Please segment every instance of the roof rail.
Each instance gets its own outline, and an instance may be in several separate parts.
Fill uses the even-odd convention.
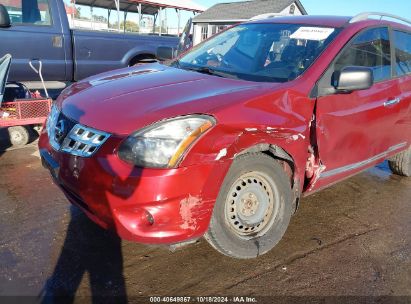
[[[411,25],[411,20],[404,18],[391,14],[375,12],[365,12],[357,15],[350,19],[349,23],[353,23],[366,20],[369,19],[370,16],[379,16],[381,21],[384,17],[386,17],[402,21]]]

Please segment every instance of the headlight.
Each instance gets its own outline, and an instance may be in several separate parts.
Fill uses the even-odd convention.
[[[58,108],[56,104],[53,104],[49,115],[47,119],[46,126],[47,133],[49,138],[49,142],[52,147],[56,150],[59,150],[60,146],[56,139],[55,132],[56,124],[60,113]]]
[[[53,104],[50,112],[47,119],[46,124],[47,133],[50,135],[53,128],[54,128],[57,121],[59,115],[59,111],[57,105],[55,104]]]
[[[169,168],[175,167],[184,154],[194,141],[200,137],[204,132],[212,127],[215,123],[214,118],[204,115],[190,115],[171,119],[159,122],[136,132],[129,136],[120,146],[118,154],[121,159],[140,167]]]

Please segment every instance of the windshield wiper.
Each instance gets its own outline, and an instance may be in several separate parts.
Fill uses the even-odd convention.
[[[222,71],[218,71],[213,69],[209,67],[181,67],[181,68],[197,72],[205,74],[212,75],[220,77],[229,78],[238,79],[238,77],[230,73],[227,73]]]
[[[172,61],[167,65],[173,67],[180,69],[181,67],[179,59],[176,59]]]

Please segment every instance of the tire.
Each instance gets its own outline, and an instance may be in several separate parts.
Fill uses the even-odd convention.
[[[405,151],[398,154],[390,159],[389,160],[389,164],[391,171],[395,174],[402,176],[410,177],[411,175],[411,146],[409,149]]]
[[[40,136],[41,134],[41,130],[42,132],[43,126],[41,125],[33,125],[32,128],[33,132],[31,132],[36,134],[36,136]]]
[[[208,230],[204,237],[216,250],[225,255],[236,258],[243,259],[255,258],[268,252],[281,240],[288,226],[293,212],[292,205],[292,194],[289,179],[279,164],[271,157],[262,153],[251,153],[242,155],[235,159],[226,176],[218,196]]]
[[[131,59],[128,66],[131,67],[137,65],[145,64],[150,63],[157,62],[157,61],[154,55],[151,55],[148,54],[144,55],[140,55]]]
[[[10,142],[14,147],[22,147],[26,145],[30,140],[30,135],[31,135],[28,129],[22,126],[16,126],[12,127],[9,127],[8,130]]]

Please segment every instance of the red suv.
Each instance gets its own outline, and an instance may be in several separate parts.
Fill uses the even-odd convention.
[[[98,75],[77,83],[63,91],[53,108],[40,139],[39,145],[43,163],[50,170],[55,181],[70,201],[81,208],[91,219],[103,227],[114,229],[122,238],[143,243],[170,244],[189,242],[203,236],[216,249],[226,255],[239,258],[252,258],[266,253],[280,241],[301,198],[387,159],[394,173],[406,176],[411,176],[411,28],[402,23],[371,19],[367,13],[352,18],[316,16],[282,17],[253,21],[235,26],[200,44],[178,58],[162,64],[157,63],[118,70]]]

